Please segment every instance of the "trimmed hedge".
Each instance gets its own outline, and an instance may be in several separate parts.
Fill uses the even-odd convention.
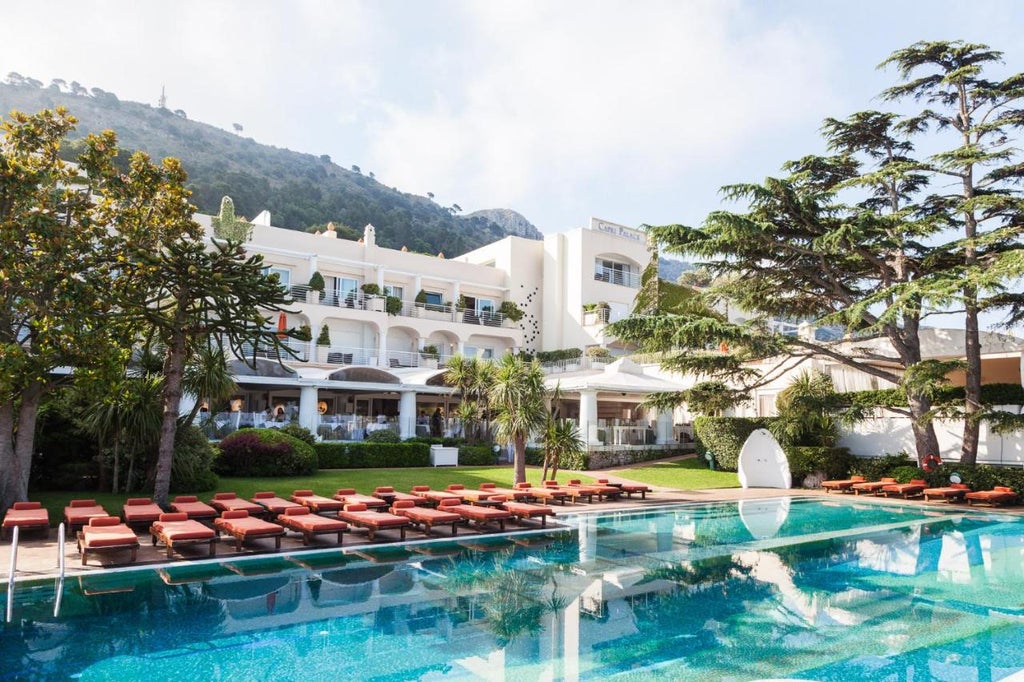
[[[862,408],[879,407],[908,407],[906,393],[900,388],[860,391],[837,394],[839,400]],[[1024,386],[1017,384],[987,384],[982,386],[981,395],[981,403],[988,406],[995,405],[1024,405]],[[934,405],[954,405],[965,401],[965,388],[957,386],[948,386],[937,389]]]
[[[315,445],[315,453],[321,469],[391,468],[416,467],[430,467],[430,447],[424,443],[406,441],[401,443],[375,443],[371,442],[349,443],[322,442]]]
[[[459,448],[458,462],[460,466],[488,466],[496,464],[497,457],[493,450],[492,446],[486,445],[464,445]]]
[[[807,475],[820,473],[825,475],[825,480],[831,480],[844,478],[851,467],[855,458],[847,448],[819,446],[790,446],[784,448],[788,460],[794,487],[799,487]]]
[[[745,441],[754,430],[761,428],[768,428],[771,419],[761,418],[716,417],[701,416],[694,419],[694,430],[698,445],[697,452],[702,458],[707,451],[712,451],[717,468],[729,471],[737,471],[739,453]]]
[[[303,441],[273,429],[240,429],[222,440],[219,444],[220,453],[215,463],[215,470],[221,475],[239,477],[272,477],[310,475],[317,471],[317,457],[313,447]]]

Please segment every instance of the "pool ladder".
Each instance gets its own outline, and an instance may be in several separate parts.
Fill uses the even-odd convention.
[[[16,573],[17,569],[17,554],[20,528],[16,526],[12,530],[11,553],[6,599],[5,622],[10,623],[13,617],[13,611]],[[58,529],[58,576],[55,582],[54,618],[58,616],[62,597],[65,574],[65,558],[64,554],[65,532],[65,524],[61,523]]]

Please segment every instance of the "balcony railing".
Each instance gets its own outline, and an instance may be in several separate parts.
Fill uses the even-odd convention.
[[[292,409],[276,416],[263,412],[221,412],[201,420],[197,423],[209,440],[219,440],[242,428],[263,428],[278,429],[297,422],[297,409]],[[364,440],[367,434],[379,430],[390,430],[399,434],[398,418],[389,418],[385,419],[343,414],[317,416],[316,434],[323,440],[358,441]]]
[[[640,288],[640,274],[636,272],[630,271],[619,270],[611,268],[607,268],[597,265],[595,269],[594,279],[597,280],[631,288]]]
[[[583,356],[577,358],[546,362],[541,364],[542,370],[547,374],[603,369],[606,365],[610,364],[616,360],[616,358],[594,358]]]

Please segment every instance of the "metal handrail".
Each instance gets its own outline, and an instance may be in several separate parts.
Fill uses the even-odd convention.
[[[14,526],[12,531],[11,554],[7,594],[6,613],[6,623],[12,622],[14,596],[15,578],[17,559],[17,552],[20,526]]]
[[[65,525],[63,522],[59,525],[58,532],[58,562],[59,574],[55,584],[55,593],[54,618],[58,617],[61,603],[65,576],[65,554],[64,550],[65,540]]]

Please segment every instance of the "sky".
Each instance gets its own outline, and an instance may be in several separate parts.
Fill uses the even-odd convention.
[[[113,92],[121,99],[155,104],[165,88],[168,108],[230,131],[237,122],[256,142],[329,157],[344,167],[357,165],[386,185],[464,209],[513,208],[547,234],[579,227],[592,215],[630,226],[672,223],[699,224],[709,212],[725,207],[717,190],[725,184],[763,180],[789,159],[823,151],[819,131],[822,119],[889,105],[876,97],[897,75],[875,68],[889,53],[919,40],[962,39],[1004,51],[1007,73],[1024,70],[1024,3],[1011,0],[858,0],[694,0],[609,2],[601,0],[354,0],[224,1],[48,0],[44,2],[4,2],[0,14],[0,79],[11,71],[48,83],[56,77]]]

